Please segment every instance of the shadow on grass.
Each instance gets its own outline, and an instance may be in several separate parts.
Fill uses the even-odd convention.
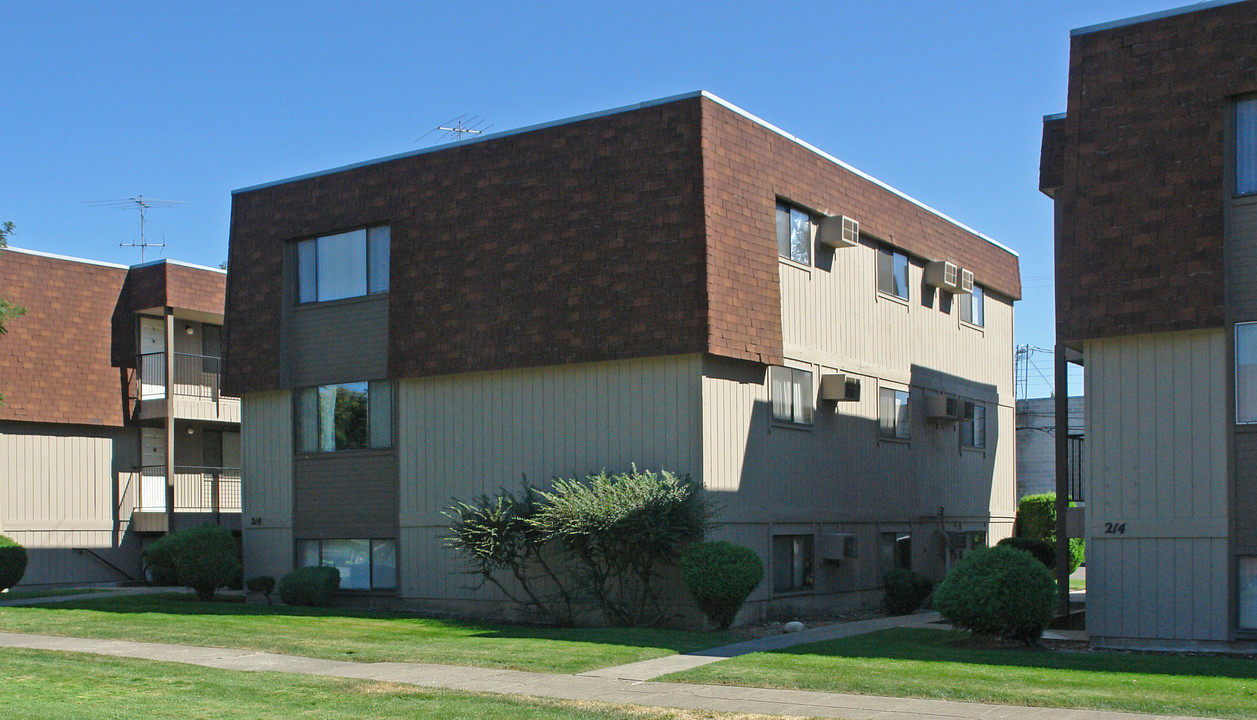
[[[25,606],[43,612],[62,610],[81,610],[125,614],[149,613],[188,616],[245,616],[270,617],[346,618],[417,624],[459,632],[471,637],[513,639],[534,639],[667,649],[680,654],[733,643],[737,639],[722,633],[710,633],[657,628],[578,627],[566,628],[536,625],[521,625],[432,617],[413,613],[338,607],[322,608],[269,605],[245,602],[241,596],[221,597],[212,602],[201,602],[191,593],[172,592],[95,598]]]
[[[785,648],[773,653],[789,655],[902,660],[1069,670],[1088,672],[1127,673],[1240,678],[1257,678],[1257,663],[1250,658],[1174,653],[1051,650],[1040,648],[980,648],[967,645],[969,633],[917,628],[896,628],[852,637]]]

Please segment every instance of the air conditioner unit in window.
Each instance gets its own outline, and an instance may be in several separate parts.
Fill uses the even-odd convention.
[[[821,243],[834,248],[858,246],[859,236],[859,222],[846,216],[825,216],[820,222],[819,239]]]
[[[972,271],[965,269],[961,269],[960,274],[960,286],[957,292],[964,294],[970,294],[973,290],[974,277]]]
[[[854,402],[860,400],[860,380],[842,373],[823,374],[821,380],[820,395],[822,400],[834,402]]]
[[[959,289],[959,276],[960,268],[952,262],[940,260],[931,262],[926,265],[924,276],[925,284],[954,293]]]
[[[857,543],[854,535],[845,533],[821,533],[819,546],[820,556],[823,561],[838,561],[857,558]]]
[[[931,420],[948,421],[955,421],[960,419],[961,407],[959,399],[953,396],[933,394],[926,397],[926,417]]]

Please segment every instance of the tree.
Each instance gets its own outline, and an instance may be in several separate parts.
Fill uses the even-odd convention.
[[[25,314],[25,308],[5,298],[0,297],[0,335],[7,334],[6,321],[15,319]],[[5,221],[0,226],[0,250],[7,247],[7,239],[14,231],[14,224],[10,221]]]

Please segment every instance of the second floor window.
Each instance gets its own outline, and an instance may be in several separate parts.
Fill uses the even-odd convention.
[[[961,445],[966,447],[981,448],[986,448],[986,408],[984,404],[966,401],[963,404],[963,414],[960,426]]]
[[[879,247],[878,252],[877,266],[878,284],[878,291],[905,300],[909,300],[908,281],[908,259],[906,255],[886,247]]]
[[[888,388],[881,388],[879,392],[879,437],[894,439],[906,439],[910,438],[909,427],[909,392]]]
[[[1235,195],[1244,195],[1257,194],[1257,98],[1249,98],[1235,103]]]
[[[331,452],[368,449],[388,448],[392,446],[392,385],[387,381],[373,381],[335,384],[303,388],[296,391],[296,417],[297,451],[302,453]]]
[[[776,209],[776,224],[779,256],[810,266],[812,246],[812,217],[805,211],[785,203],[778,203]]]
[[[962,295],[958,297],[958,303],[960,307],[960,320],[978,326],[984,326],[984,290],[975,284],[972,291],[969,295]]]
[[[813,420],[813,387],[811,371],[772,365],[769,370],[772,416],[775,421],[805,425],[811,425]]]
[[[388,292],[389,285],[390,227],[383,225],[297,242],[297,282],[299,303],[312,303]]]

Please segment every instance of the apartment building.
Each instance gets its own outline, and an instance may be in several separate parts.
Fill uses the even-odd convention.
[[[500,614],[504,600],[491,588],[472,589],[458,556],[442,544],[449,501],[532,480],[638,466],[690,474],[720,503],[716,536],[750,546],[764,559],[770,578],[752,595],[745,615],[878,604],[882,574],[899,565],[937,576],[966,549],[1010,534],[1014,511],[1013,302],[1021,292],[1016,253],[713,95],[694,93],[390,157],[234,192],[227,301],[226,390],[241,396],[244,422],[243,536],[247,574],[279,575],[298,564],[340,567],[343,589],[461,613]]]
[[[1257,335],[1257,77],[1257,2],[1204,2],[1174,10],[1072,31],[1067,110],[1044,120],[1040,187],[1055,200],[1058,358],[1067,352],[1084,367],[1086,448],[1087,627],[1094,645],[1203,649],[1253,649],[1257,628],[1257,412],[1253,407]]]
[[[124,266],[12,248],[0,252],[0,295],[26,307],[27,315],[8,324],[0,349],[0,531],[27,546],[31,558],[22,586],[126,581],[142,579],[141,546],[168,531],[211,520],[239,528],[240,400],[220,393],[221,357],[225,271],[166,260]]]

